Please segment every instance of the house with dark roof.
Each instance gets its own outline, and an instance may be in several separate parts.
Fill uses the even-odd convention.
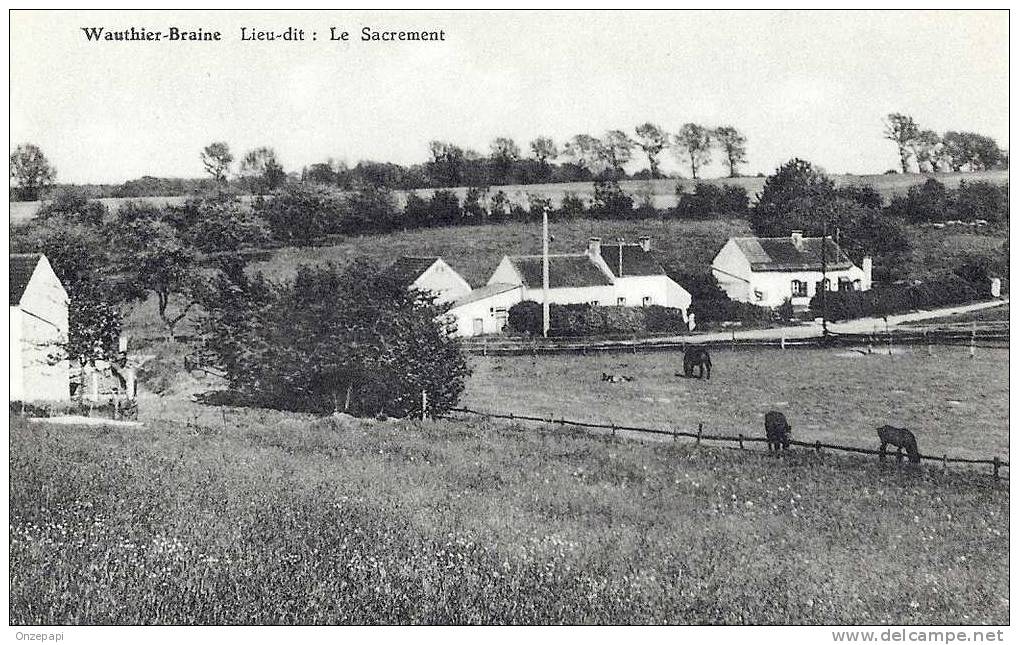
[[[68,334],[68,296],[46,257],[40,254],[11,254],[9,258],[10,382],[10,401],[66,400],[70,398],[69,364],[67,360],[55,360],[61,343],[66,341]]]
[[[440,257],[434,256],[419,257],[415,256],[403,256],[387,269],[386,273],[409,289],[413,288],[418,290],[430,292],[436,296],[436,302],[440,304],[450,303],[472,292],[471,285]]]
[[[639,243],[626,243],[619,239],[616,244],[603,244],[600,237],[592,237],[583,253],[553,254],[549,255],[549,302],[557,304],[574,304],[585,303],[604,306],[636,306],[659,305],[687,310],[691,301],[690,294],[668,276],[651,249],[651,237],[642,237]],[[521,300],[543,301],[542,255],[524,255],[520,256],[504,256],[489,280],[488,285],[501,284],[516,285],[520,287]]]
[[[801,231],[793,231],[789,237],[762,238],[758,237],[742,237],[730,238],[712,261],[712,272],[718,283],[731,299],[769,307],[781,306],[788,298],[795,307],[808,307],[811,298],[823,288],[830,290],[869,290],[871,286],[872,260],[868,257],[863,258],[861,267],[856,266],[848,256],[831,237],[804,237]]]

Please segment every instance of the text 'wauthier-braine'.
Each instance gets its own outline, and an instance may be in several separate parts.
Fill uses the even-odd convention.
[[[202,29],[188,29],[177,27],[169,27],[166,31],[148,29],[143,27],[118,30],[108,30],[104,27],[80,27],[88,41],[124,42],[129,41],[223,41],[223,35],[221,31]],[[384,30],[366,26],[361,28],[358,40],[368,42],[409,42],[446,41],[446,30]],[[281,30],[261,29],[250,27],[241,27],[239,31],[240,40],[257,42],[272,41],[291,42],[318,41],[318,31],[310,31],[291,26]],[[352,40],[350,31],[335,27],[331,27],[323,40],[347,42]]]

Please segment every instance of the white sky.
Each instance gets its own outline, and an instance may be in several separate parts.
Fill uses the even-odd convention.
[[[227,140],[236,157],[258,145],[274,146],[287,171],[332,157],[352,164],[364,158],[408,164],[425,160],[429,139],[448,140],[486,154],[494,136],[512,136],[525,150],[528,140],[543,133],[561,142],[576,133],[602,134],[611,128],[628,130],[649,119],[674,133],[684,122],[737,126],[748,138],[749,163],[743,173],[769,172],[793,155],[805,158],[832,172],[877,173],[898,166],[895,146],[882,138],[882,117],[893,110],[911,114],[923,128],[980,131],[1008,147],[1008,16],[1006,12],[652,12],[648,13],[546,12],[258,12],[19,12],[11,14],[11,145],[35,142],[55,165],[61,182],[117,182],[143,175],[201,177],[200,150],[212,140]],[[220,29],[223,43],[86,42],[81,26]],[[392,29],[445,29],[445,43],[363,43],[358,40],[361,26]],[[241,43],[241,26],[281,30],[290,25],[319,33],[316,43]],[[350,30],[353,42],[340,44],[326,40],[330,25]],[[717,155],[706,176],[725,174]],[[668,152],[663,154],[666,170],[679,167]]]

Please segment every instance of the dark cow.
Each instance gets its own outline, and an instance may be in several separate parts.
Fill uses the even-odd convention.
[[[698,368],[698,378],[705,378],[710,381],[711,369],[712,365],[710,355],[706,348],[689,346],[684,349],[683,368],[683,373],[685,378],[692,378],[694,367]]]
[[[888,425],[887,424],[876,429],[881,442],[880,449],[880,459],[884,462],[886,455],[886,446],[890,444],[897,447],[897,462],[901,463],[903,456],[903,449],[908,454],[910,463],[920,463],[920,457],[915,436],[912,432],[904,428],[900,428]]]
[[[783,414],[776,411],[770,411],[765,414],[765,428],[769,451],[777,451],[781,449],[789,450],[790,440],[791,428]]]

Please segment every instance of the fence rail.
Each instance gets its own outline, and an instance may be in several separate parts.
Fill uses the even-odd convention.
[[[767,443],[767,439],[759,436],[704,434],[700,425],[697,432],[658,429],[611,424],[584,422],[551,416],[543,417],[530,415],[508,414],[482,411],[466,408],[451,408],[450,412],[491,418],[543,423],[544,424],[608,430],[614,435],[619,431],[633,432],[672,437],[674,441],[681,437],[695,439],[698,444],[702,441],[711,441],[735,443],[742,449],[746,443]],[[927,455],[919,454],[920,459],[939,462],[945,465],[952,463],[986,465],[992,466],[994,478],[999,478],[999,468],[1009,468],[1009,462],[1002,460],[998,457],[983,459]],[[882,451],[874,449],[825,443],[820,441],[810,442],[790,440],[790,445],[814,449],[817,453],[823,450],[870,455],[881,455]]]

